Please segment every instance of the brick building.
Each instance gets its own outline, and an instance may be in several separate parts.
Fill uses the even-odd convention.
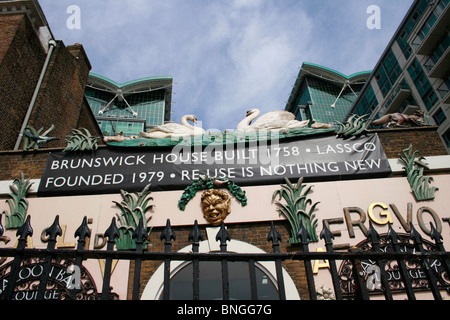
[[[64,138],[72,128],[86,128],[94,135],[101,135],[100,131],[84,95],[85,88],[91,65],[82,45],[77,44],[66,47],[62,41],[55,41],[42,11],[37,1],[0,1],[0,86],[2,90],[2,97],[0,107],[2,111],[0,139],[0,150],[18,150],[22,145],[22,132],[28,126],[38,130],[42,127],[44,132],[54,125],[54,129],[49,133],[49,137],[56,137],[60,139],[49,142],[48,147],[58,147],[65,146]]]

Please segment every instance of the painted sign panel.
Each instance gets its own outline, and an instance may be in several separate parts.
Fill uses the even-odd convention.
[[[241,186],[276,184],[283,182],[285,177],[290,178],[304,177],[306,181],[342,180],[369,177],[385,177],[392,173],[377,134],[371,134],[349,139],[339,138],[335,136],[322,136],[306,139],[272,140],[268,141],[246,142],[230,145],[186,146],[181,145],[164,149],[116,148],[104,148],[88,153],[50,153],[38,192],[40,196],[72,195],[117,193],[121,188],[130,192],[142,190],[147,184],[152,184],[152,190],[181,190],[204,176],[229,179]]]

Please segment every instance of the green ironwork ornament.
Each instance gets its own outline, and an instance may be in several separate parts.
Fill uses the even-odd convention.
[[[100,138],[92,136],[90,132],[84,128],[79,129],[72,129],[66,137],[65,141],[68,143],[66,147],[63,151],[65,152],[74,151],[92,151],[98,149],[98,142]]]
[[[297,238],[297,234],[301,226],[306,229],[310,237],[310,242],[315,242],[319,241],[316,230],[318,221],[315,217],[314,211],[319,202],[312,204],[312,200],[307,198],[308,195],[312,187],[310,186],[305,189],[306,185],[303,184],[303,177],[301,177],[296,184],[291,183],[289,179],[285,178],[286,184],[281,185],[281,189],[274,191],[272,198],[273,202],[278,195],[278,201],[274,202],[278,206],[280,215],[284,215],[290,223],[291,229],[291,238],[288,239],[289,243],[300,243],[300,239]],[[283,198],[286,202],[284,203],[279,202]]]
[[[417,201],[433,200],[435,197],[435,192],[440,189],[431,186],[431,182],[433,181],[433,178],[424,176],[424,169],[429,169],[424,157],[419,157],[417,160],[416,157],[420,152],[417,150],[413,151],[411,143],[408,148],[404,149],[402,152],[403,155],[399,154],[400,158],[399,159],[404,165],[403,169],[404,169],[407,175],[407,179],[410,185],[414,195]]]
[[[24,224],[26,217],[29,204],[27,198],[27,194],[33,183],[29,179],[25,179],[22,171],[19,178],[14,180],[9,189],[13,192],[9,195],[12,199],[5,200],[9,206],[10,210],[9,214],[6,209],[2,212],[5,216],[6,220],[5,227],[7,229],[15,229],[19,228]]]
[[[367,132],[367,121],[366,117],[368,116],[367,114],[360,116],[353,114],[343,123],[337,121],[339,128],[336,132],[337,136],[347,137],[358,136]]]
[[[151,217],[147,218],[146,215],[155,205],[149,205],[149,201],[153,201],[153,197],[149,197],[151,184],[149,184],[140,192],[130,194],[126,191],[120,190],[123,201],[119,202],[113,201],[120,209],[121,213],[116,215],[118,220],[120,237],[116,241],[117,250],[129,250],[136,249],[136,239],[133,238],[133,234],[139,224],[141,219],[145,229]],[[144,250],[148,244],[148,240],[145,240],[143,244]]]
[[[59,140],[58,138],[54,137],[48,137],[47,135],[54,129],[54,125],[51,126],[51,127],[42,134],[41,133],[44,128],[40,128],[39,130],[35,130],[33,127],[29,126],[26,127],[23,132],[24,136],[23,151],[27,151],[31,149],[35,150],[39,149],[42,145],[54,140]]]

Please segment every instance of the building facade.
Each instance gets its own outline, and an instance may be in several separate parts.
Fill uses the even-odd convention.
[[[139,132],[144,132],[153,127],[169,122],[171,118],[171,106],[172,86],[173,82],[171,77],[155,77],[136,80],[121,84],[115,82],[105,77],[90,72],[85,92],[86,97],[102,131],[104,136],[115,136],[122,132],[124,136],[139,136]]]
[[[378,62],[350,112],[360,115],[369,114],[372,120],[378,119],[388,114],[399,113],[413,115],[415,111],[422,111],[430,117],[429,121],[439,125],[438,131],[447,148],[450,152],[450,76],[450,35],[449,31],[450,23],[450,4],[448,0],[436,1],[417,0],[413,3]]]
[[[315,120],[320,123],[332,123],[336,121],[343,122],[370,74],[370,71],[361,72],[348,76],[326,67],[310,63],[303,63],[284,110],[292,112],[298,120]]]

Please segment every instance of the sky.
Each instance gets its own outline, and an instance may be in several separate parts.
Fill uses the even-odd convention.
[[[119,83],[148,77],[169,76],[173,78],[172,119],[178,123],[184,114],[195,114],[205,130],[235,129],[250,108],[259,108],[263,113],[284,109],[303,62],[315,63],[348,75],[362,71],[372,70],[394,34],[414,0],[155,0],[38,0],[41,6],[55,38],[63,41],[66,46],[76,43],[82,44],[92,66],[91,72],[99,74]],[[378,13],[372,10],[374,5],[379,8]]]

